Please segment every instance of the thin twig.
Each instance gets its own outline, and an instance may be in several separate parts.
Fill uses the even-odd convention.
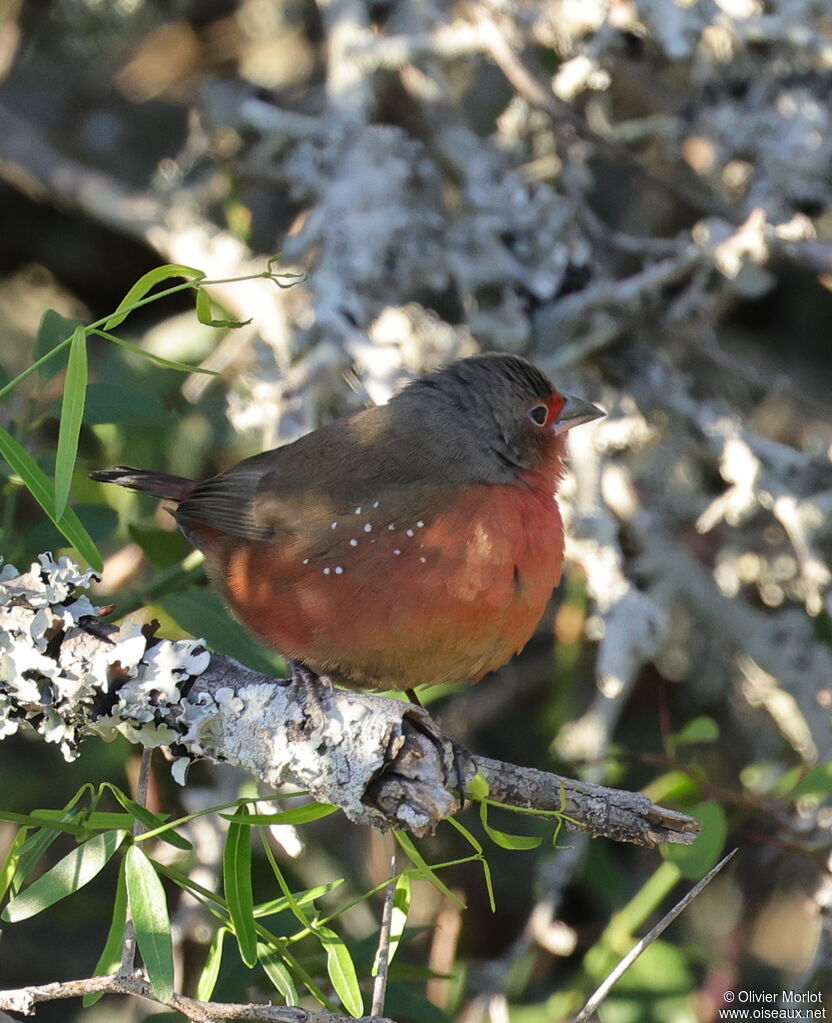
[[[371,1015],[379,1016],[383,1013],[387,983],[393,904],[396,886],[397,874],[397,863],[395,853],[391,856],[390,873],[390,881],[387,887],[383,909],[376,963],[376,974],[374,984],[371,1011]]]
[[[630,951],[611,972],[588,1000],[583,1008],[574,1019],[573,1023],[586,1023],[618,980],[636,960],[663,932],[700,893],[734,856],[738,850],[735,848],[704,876],[662,919],[646,936],[636,943]]]

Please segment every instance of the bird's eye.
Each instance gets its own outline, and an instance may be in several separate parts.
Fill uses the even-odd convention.
[[[546,424],[549,413],[549,409],[547,405],[543,404],[539,404],[532,408],[529,413],[529,418],[537,425],[542,427]]]

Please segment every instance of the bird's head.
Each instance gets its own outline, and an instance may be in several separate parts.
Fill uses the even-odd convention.
[[[523,472],[557,472],[565,451],[565,433],[573,427],[593,420],[605,414],[599,407],[583,399],[560,392],[540,370],[520,356],[492,353],[461,360],[411,383],[398,397],[406,403],[416,402],[423,410],[423,428],[436,441],[448,445],[447,458],[457,462],[466,456],[476,477],[492,482],[506,481]]]

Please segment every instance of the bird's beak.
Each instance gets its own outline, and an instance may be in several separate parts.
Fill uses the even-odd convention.
[[[567,394],[563,394],[565,401],[560,413],[554,423],[552,429],[555,434],[562,434],[574,427],[607,415],[600,407],[586,400]]]

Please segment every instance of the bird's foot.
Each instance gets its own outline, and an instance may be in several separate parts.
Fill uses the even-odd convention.
[[[326,676],[319,676],[304,665],[297,662],[292,662],[291,669],[291,683],[303,689],[305,697],[305,710],[314,728],[321,730],[325,727],[328,717],[324,703],[331,698],[333,687],[331,680]]]
[[[466,777],[468,765],[472,765],[476,774],[476,761],[468,749],[455,741],[451,740],[453,756],[453,776],[457,786],[460,811],[464,808],[466,797],[467,782]]]

